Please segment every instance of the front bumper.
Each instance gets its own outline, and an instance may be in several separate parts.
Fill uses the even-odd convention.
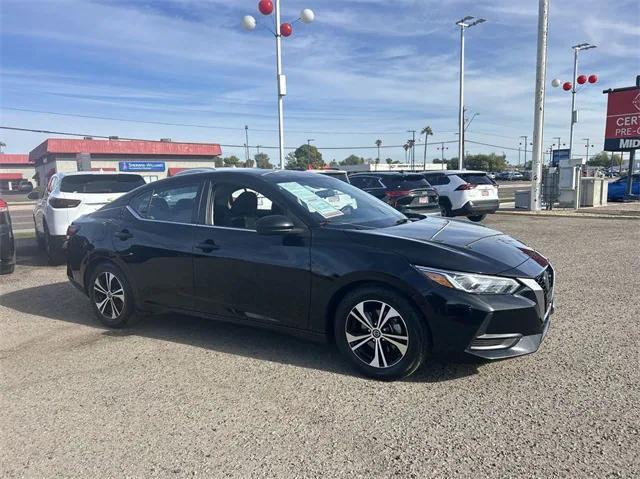
[[[522,286],[514,295],[476,295],[440,287],[425,298],[431,306],[424,314],[430,319],[429,323],[433,338],[433,351],[437,354],[466,354],[490,360],[510,358],[532,353],[538,350],[550,327],[550,318],[554,311],[554,301],[555,273],[550,264],[534,278],[518,278]]]

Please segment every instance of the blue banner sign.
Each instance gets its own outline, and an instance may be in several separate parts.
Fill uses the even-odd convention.
[[[124,172],[165,172],[165,162],[161,161],[119,161],[119,171]]]
[[[552,161],[552,167],[558,167],[560,163],[561,162],[569,160],[569,154],[570,150],[568,149],[555,149],[557,150],[553,150]]]

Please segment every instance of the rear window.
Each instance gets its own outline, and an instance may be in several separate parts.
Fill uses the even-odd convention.
[[[382,181],[387,188],[394,189],[417,189],[426,188],[430,186],[426,179],[421,175],[404,175],[402,176],[397,176],[383,177]]]
[[[142,176],[138,175],[97,174],[95,175],[73,175],[63,177],[60,187],[60,192],[77,193],[126,193],[138,187],[146,184]]]
[[[319,173],[326,175],[326,176],[330,176],[346,183],[350,183],[348,176],[346,172],[338,171],[323,171]]]
[[[485,174],[471,173],[461,173],[456,175],[468,183],[478,185],[485,184],[489,184],[491,185],[495,183]]]

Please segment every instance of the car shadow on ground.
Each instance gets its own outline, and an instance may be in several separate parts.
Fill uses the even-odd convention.
[[[69,283],[60,282],[9,292],[0,297],[0,305],[18,312],[50,319],[83,325],[102,330],[105,337],[117,337],[138,336],[179,343],[224,353],[352,376],[358,376],[340,355],[335,345],[315,343],[283,334],[262,329],[178,314],[164,314],[140,317],[131,327],[120,330],[105,329],[95,317],[87,299]],[[477,374],[477,364],[468,362],[431,360],[407,380],[414,382],[439,382],[462,378]]]
[[[16,266],[28,266],[32,267],[45,266],[49,264],[45,252],[39,248],[35,239],[35,238],[15,238],[16,258]]]

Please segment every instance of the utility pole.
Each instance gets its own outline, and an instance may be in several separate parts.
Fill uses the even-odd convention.
[[[590,137],[589,139],[588,137],[581,140],[586,141],[586,146],[585,144],[586,150],[586,160],[588,163],[589,159],[589,150],[590,146],[593,147],[593,145],[590,145]]]
[[[411,143],[410,159],[411,169],[413,170],[415,166],[415,138],[416,130],[407,130],[407,132],[412,133],[412,139],[410,145]]]
[[[539,0],[538,25],[537,60],[535,93],[534,116],[533,149],[531,186],[530,207],[531,211],[541,211],[541,183],[543,151],[543,139],[546,73],[549,7],[549,0]],[[525,156],[526,154],[526,143],[525,145]]]
[[[458,147],[458,166],[460,170],[464,169],[464,84],[464,68],[465,46],[465,29],[487,21],[482,18],[475,20],[473,16],[466,16],[455,23],[460,27],[460,60],[459,83],[459,111],[458,126],[459,130]]]
[[[527,154],[528,140],[528,136],[526,135],[522,135],[524,136],[520,136],[520,139],[524,139],[524,167],[526,170]]]
[[[249,159],[249,148],[248,129],[248,125],[245,125],[245,159],[248,163]]]
[[[444,165],[444,150],[449,148],[444,146],[444,142],[442,142],[441,145],[441,147],[437,149],[441,150],[441,165],[442,165],[441,169],[443,170],[445,169]]]

